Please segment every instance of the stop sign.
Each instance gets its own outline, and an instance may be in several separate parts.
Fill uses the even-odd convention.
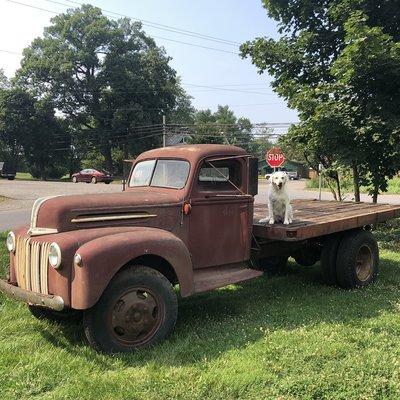
[[[285,157],[283,153],[280,148],[276,147],[272,147],[266,154],[266,160],[269,165],[274,168],[281,166],[285,161]]]

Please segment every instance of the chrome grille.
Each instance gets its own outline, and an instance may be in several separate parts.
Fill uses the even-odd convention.
[[[30,290],[37,293],[48,294],[48,259],[50,243],[43,243],[32,241],[32,238],[18,237],[16,239],[15,262],[15,269],[18,286],[24,289]]]

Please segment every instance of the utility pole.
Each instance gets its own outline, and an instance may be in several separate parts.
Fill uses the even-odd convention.
[[[167,116],[163,115],[163,120],[162,118],[163,124],[162,122],[163,132],[163,147],[166,147],[166,117]]]

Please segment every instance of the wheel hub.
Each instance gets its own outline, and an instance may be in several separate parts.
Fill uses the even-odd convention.
[[[112,333],[117,340],[128,344],[140,344],[150,339],[159,326],[162,320],[162,312],[160,312],[159,303],[156,296],[149,291],[142,288],[134,288],[123,294],[118,300],[112,310],[111,321],[112,319]]]
[[[371,249],[368,245],[364,245],[360,247],[360,248],[356,258],[356,273],[359,280],[363,282],[367,281],[371,276],[373,272],[373,257]]]

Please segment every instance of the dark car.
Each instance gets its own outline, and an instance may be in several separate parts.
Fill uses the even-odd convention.
[[[14,180],[16,175],[16,169],[14,168],[9,164],[5,162],[0,161],[0,176],[1,178],[5,178],[9,180]]]
[[[72,181],[73,183],[82,182],[92,183],[96,184],[98,182],[105,182],[103,183],[108,184],[110,183],[114,180],[113,176],[109,173],[105,171],[92,169],[84,169],[72,175]]]

